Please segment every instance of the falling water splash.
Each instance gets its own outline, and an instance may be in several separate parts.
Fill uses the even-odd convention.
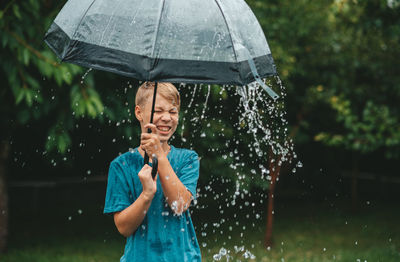
[[[184,147],[192,148],[194,143],[208,138],[208,135],[226,140],[215,140],[223,143],[222,148],[210,146],[208,151],[221,156],[232,170],[236,178],[224,177],[213,177],[205,187],[200,189],[200,196],[207,197],[208,191],[218,203],[220,216],[204,223],[200,227],[201,236],[199,240],[202,248],[207,248],[207,236],[220,233],[223,238],[219,251],[211,246],[207,249],[208,253],[213,254],[213,259],[230,261],[235,258],[248,259],[256,259],[250,251],[255,246],[247,247],[246,238],[251,235],[247,234],[255,227],[255,222],[243,225],[234,224],[223,217],[224,211],[235,210],[234,218],[243,216],[247,218],[254,217],[256,221],[261,219],[260,208],[264,208],[263,194],[257,202],[247,201],[251,194],[246,187],[251,179],[255,178],[262,183],[269,184],[271,179],[268,163],[268,159],[270,152],[281,157],[277,164],[281,165],[285,162],[291,162],[296,157],[292,141],[288,136],[288,125],[283,101],[286,96],[286,90],[278,76],[270,80],[275,82],[274,88],[279,94],[281,98],[274,102],[258,84],[254,83],[240,87],[224,86],[219,88],[219,101],[209,98],[213,87],[204,85],[187,86],[181,90],[185,95],[188,104],[185,108],[180,135]],[[233,232],[240,234],[239,247],[235,246],[235,250],[229,250],[226,245],[225,240],[230,240]],[[233,182],[233,191],[225,192],[218,187],[218,183],[230,183]],[[236,110],[227,112],[224,107],[225,102],[231,103],[237,100],[238,105]],[[225,137],[225,129],[233,130],[233,136]],[[195,208],[200,210],[207,208],[206,204],[201,206],[197,204]],[[210,128],[214,131],[205,135],[205,131]],[[209,109],[209,118],[206,117]],[[245,226],[250,227],[246,231]],[[183,129],[189,131],[184,133]],[[186,136],[191,139],[186,140]]]
[[[180,136],[181,140],[185,143],[187,141],[184,134],[185,132],[186,125],[195,126],[201,125],[206,119],[206,114],[208,103],[209,98],[211,91],[211,85],[207,85],[207,91],[204,103],[200,104],[195,101],[197,93],[200,93],[201,99],[203,100],[202,92],[203,84],[195,84],[190,94],[186,93],[186,97],[190,96],[190,101],[188,105],[184,111],[183,117],[181,125]],[[191,109],[196,113],[188,118],[189,113],[189,109]],[[182,83],[179,86],[187,89],[191,88]],[[189,148],[192,149],[193,145],[193,141],[189,141]],[[197,114],[197,108],[198,110],[200,106],[201,114]],[[205,137],[204,131],[200,136]],[[210,127],[209,123],[207,126]],[[193,135],[195,133],[192,133],[192,137]],[[188,123],[185,121],[188,120]],[[199,90],[199,92],[196,91]]]
[[[208,88],[207,94],[203,109],[200,119],[201,121],[204,117],[207,106],[208,101],[210,93],[211,86],[209,85],[207,86]]]
[[[235,193],[232,196],[229,205],[233,206],[237,205],[236,201],[239,196],[244,200],[243,192],[248,195],[248,191],[242,188],[246,182],[246,176],[252,177],[258,173],[255,168],[251,168],[252,164],[257,164],[261,174],[261,179],[267,183],[271,179],[268,161],[269,154],[272,152],[275,156],[279,156],[278,166],[280,166],[285,162],[291,163],[297,157],[294,151],[294,147],[292,139],[288,135],[288,123],[284,106],[283,98],[286,97],[286,91],[279,77],[275,77],[275,82],[279,86],[281,99],[275,102],[267,96],[259,84],[255,82],[248,85],[236,88],[236,95],[240,96],[239,115],[237,129],[239,134],[245,131],[252,137],[252,142],[248,144],[249,156],[254,160],[250,163],[246,163],[246,167],[250,167],[250,174],[242,170],[245,165],[242,158],[243,153],[238,150],[233,150],[233,163],[229,166],[235,171],[237,176]],[[214,254],[213,258],[217,261],[224,257],[228,260],[234,257],[230,257],[231,250],[226,251],[221,249],[219,253]],[[256,259],[250,251],[246,249],[246,253],[242,254],[244,258]],[[257,220],[260,216],[255,214]],[[237,137],[236,143],[237,145],[239,140]],[[240,236],[243,237],[243,231]]]
[[[89,68],[81,78],[81,82],[80,82],[82,85],[84,81],[87,76],[93,69],[94,68]]]
[[[297,157],[294,151],[294,147],[292,139],[288,137],[288,132],[286,114],[283,101],[279,100],[274,102],[268,97],[258,83],[252,83],[248,85],[236,88],[236,93],[240,98],[240,115],[238,121],[237,129],[239,133],[245,131],[252,136],[252,142],[248,144],[249,154],[253,159],[252,163],[259,163],[258,167],[261,171],[261,179],[265,178],[270,179],[267,161],[270,151],[275,155],[280,157],[278,164],[280,166],[285,162],[290,162]],[[233,159],[236,160],[230,167],[235,170],[245,165],[240,159],[241,157],[240,152],[233,150]],[[286,96],[285,90],[278,76],[274,79],[280,88],[282,99]],[[256,174],[255,169],[251,169],[251,174]],[[241,181],[241,176],[239,172],[236,173]],[[240,186],[237,186],[237,190],[240,190]],[[245,184],[242,181],[240,185]],[[253,155],[258,158],[256,160]]]
[[[185,111],[185,115],[187,112],[188,108],[191,108],[193,102],[196,94],[197,86],[196,84],[194,87],[193,94],[187,109]]]
[[[186,142],[186,138],[184,136],[185,123],[187,112],[188,114],[188,109],[191,108],[195,97],[197,88],[197,84],[193,86],[195,87],[194,88],[190,102],[187,108],[185,109],[184,113],[183,122],[182,120],[181,134],[181,138],[183,142]],[[182,86],[185,87],[185,85],[183,84],[179,85],[182,87]]]

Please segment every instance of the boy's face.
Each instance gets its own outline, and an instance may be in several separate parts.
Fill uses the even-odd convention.
[[[156,126],[157,134],[161,143],[164,143],[168,141],[175,131],[177,127],[179,118],[179,112],[177,106],[172,103],[161,95],[157,94],[155,107],[153,119],[153,124]],[[152,102],[152,96],[149,96],[149,98],[144,106],[136,106],[135,111],[136,116],[139,121],[141,125],[142,132],[148,132],[144,127],[146,124],[150,122]]]

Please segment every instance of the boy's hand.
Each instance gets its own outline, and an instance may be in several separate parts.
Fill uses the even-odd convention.
[[[161,144],[159,138],[157,134],[156,126],[153,124],[148,123],[144,126],[147,130],[149,127],[152,131],[152,133],[142,133],[141,136],[141,147],[148,155],[151,158],[154,153],[156,155],[158,159],[165,156],[165,154],[161,146]]]
[[[152,199],[157,190],[157,174],[153,180],[151,173],[152,168],[148,165],[147,164],[143,166],[143,168],[139,171],[138,175],[141,182],[142,183],[143,191],[142,193],[149,199]]]

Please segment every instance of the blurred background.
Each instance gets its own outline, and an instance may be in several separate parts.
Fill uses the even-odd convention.
[[[254,156],[248,146],[255,138],[240,121],[241,102],[234,87],[177,85],[182,97],[180,125],[171,143],[176,146],[195,149],[201,158],[201,171],[198,186],[199,199],[191,211],[204,261],[400,261],[400,174],[398,167],[400,156],[400,0],[299,0],[295,1],[281,0],[247,1],[264,30],[284,86],[277,84],[277,79],[268,80],[275,90],[285,97],[280,109],[288,124],[283,126],[294,145],[290,160],[278,167],[279,158],[265,148],[262,157]],[[116,230],[111,216],[103,215],[108,166],[114,158],[139,144],[139,124],[134,117],[134,97],[139,83],[132,79],[60,62],[42,40],[44,35],[65,1],[44,0],[0,1],[1,82],[0,95],[0,261],[119,261],[126,241]]]

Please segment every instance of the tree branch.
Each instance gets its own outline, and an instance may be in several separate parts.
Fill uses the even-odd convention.
[[[21,78],[23,83],[23,87],[24,89],[28,89],[28,88],[25,77],[24,76],[22,72],[21,68],[18,68],[18,72]]]
[[[3,10],[2,13],[3,11],[3,18],[5,14],[12,5],[16,0],[11,0],[6,6]]]
[[[26,42],[25,40],[13,32],[9,31],[6,27],[5,30],[5,31],[13,37],[16,41],[22,45],[31,52],[35,55],[40,59],[56,67],[59,67],[59,64],[56,62],[44,56],[37,50]]]

